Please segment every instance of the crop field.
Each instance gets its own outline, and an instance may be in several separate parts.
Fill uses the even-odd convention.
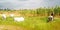
[[[0,30],[60,30],[60,11],[59,13],[60,9],[60,8],[55,9],[57,8],[53,9],[46,9],[42,8],[44,9],[31,10],[0,10],[0,26]],[[56,13],[54,15],[54,21],[47,22],[48,19],[48,15],[52,12]],[[20,22],[13,21],[15,20],[13,18],[16,17],[20,17],[18,16],[23,16],[24,17],[24,21]],[[7,17],[6,19],[2,19],[2,15],[1,14],[4,13],[8,16]],[[9,16],[10,12],[11,13],[15,14],[16,15],[12,18]],[[38,11],[37,12],[37,10],[38,10]],[[56,10],[57,10],[57,11],[56,12]]]

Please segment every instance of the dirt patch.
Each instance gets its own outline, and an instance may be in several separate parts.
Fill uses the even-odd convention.
[[[8,25],[0,25],[0,30],[27,30],[25,28],[16,26]]]

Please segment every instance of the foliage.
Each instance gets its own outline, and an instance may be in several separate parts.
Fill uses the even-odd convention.
[[[37,15],[38,17],[38,15],[42,16],[49,15],[52,13],[54,13],[54,15],[56,15],[60,16],[60,7],[58,6],[50,8],[43,8],[31,9],[26,9],[20,10],[22,9],[18,10],[14,10],[8,9],[9,8],[2,10],[4,9],[0,9],[0,11],[5,12],[10,12],[8,11],[12,12],[15,12],[16,11],[21,14],[23,15],[30,14],[34,16]]]

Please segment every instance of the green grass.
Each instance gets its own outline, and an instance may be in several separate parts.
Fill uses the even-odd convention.
[[[14,18],[7,17],[7,19],[5,20],[0,17],[0,25],[13,25],[23,27],[27,28],[29,30],[60,30],[60,19],[59,18],[55,19],[53,20],[55,21],[47,22],[47,17],[24,17],[25,19],[25,21],[21,22],[16,22],[12,19]]]

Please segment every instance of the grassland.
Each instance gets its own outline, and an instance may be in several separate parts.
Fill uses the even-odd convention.
[[[21,22],[16,22],[13,20],[14,19],[9,17],[5,20],[1,19],[1,16],[0,19],[0,25],[7,25],[5,26],[11,25],[21,27],[26,28],[28,30],[60,30],[60,19],[59,18],[55,18],[54,21],[48,22],[47,21],[47,17],[45,17],[39,16],[41,17],[37,16],[39,17],[25,17],[25,21]],[[19,30],[20,30],[20,29],[19,28]]]
[[[57,8],[48,8],[47,10],[46,8],[40,8],[35,10],[27,10],[26,8],[25,10],[0,10],[0,30],[1,30],[1,27],[4,27],[2,30],[60,30],[60,7]],[[16,22],[16,21],[14,21],[14,19],[10,17],[9,16],[10,13],[12,13],[15,14],[15,16],[23,16],[25,19],[23,22]],[[50,13],[54,12],[54,21],[47,22],[48,19],[48,15],[50,15]],[[2,14],[4,13],[7,14],[7,19],[2,19],[1,13]],[[20,27],[16,29],[15,27]],[[8,26],[8,28],[7,29],[5,29]],[[13,29],[9,29],[9,27]],[[13,28],[12,28],[13,25]],[[5,26],[5,27],[4,27]]]

